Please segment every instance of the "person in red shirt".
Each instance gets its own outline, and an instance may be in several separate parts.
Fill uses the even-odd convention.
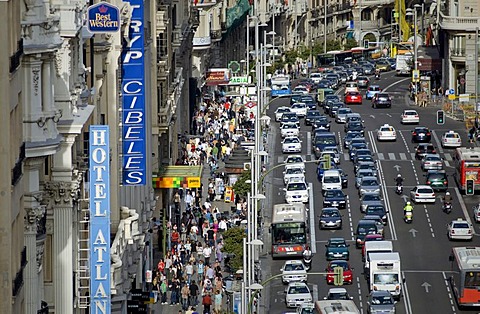
[[[174,225],[172,234],[171,235],[171,243],[172,251],[175,251],[177,247],[177,245],[180,239],[180,235],[177,229],[176,225]]]

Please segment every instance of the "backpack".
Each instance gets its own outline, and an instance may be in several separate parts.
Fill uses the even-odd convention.
[[[210,305],[212,304],[212,300],[210,296],[211,295],[206,295],[203,297],[202,304],[203,305]]]

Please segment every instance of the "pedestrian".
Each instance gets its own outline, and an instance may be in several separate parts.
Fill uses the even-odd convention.
[[[179,303],[178,298],[178,291],[179,289],[177,279],[174,277],[172,280],[170,287],[169,287],[171,291],[170,300],[170,305],[174,305]]]
[[[476,131],[475,126],[472,126],[472,128],[470,128],[469,133],[469,142],[472,143],[473,143]]]
[[[184,284],[181,290],[181,298],[182,308],[183,310],[187,310],[189,303],[190,292],[188,284]]]
[[[208,245],[206,245],[203,249],[203,253],[205,264],[205,265],[209,265],[210,257],[212,253],[212,250],[210,246]]]
[[[152,291],[154,298],[154,303],[157,303],[158,301],[158,297],[160,289],[160,284],[159,279],[160,281],[160,276],[158,272],[156,272],[156,274],[152,281]]]
[[[214,308],[216,312],[217,313],[221,313],[222,305],[222,299],[223,297],[220,291],[221,290],[216,290],[216,292],[214,296]]]
[[[174,204],[175,210],[180,210],[180,206],[181,198],[179,193],[178,191],[178,189],[174,195]]]
[[[198,280],[201,284],[202,283],[204,278],[203,278],[205,266],[203,262],[203,260],[199,260],[197,267],[198,276]]]
[[[212,303],[212,299],[209,293],[208,293],[204,295],[202,300],[202,304],[204,308],[203,314],[211,314],[210,310]]]
[[[185,271],[187,278],[187,283],[188,285],[189,283],[190,285],[194,270],[192,263],[188,262],[186,266],[185,267]]]
[[[190,305],[196,306],[197,304],[198,306],[198,296],[199,288],[195,280],[192,280],[192,281],[189,287],[190,291]]]
[[[161,304],[167,304],[167,295],[168,287],[166,279],[164,279],[161,284],[160,287],[161,300]]]

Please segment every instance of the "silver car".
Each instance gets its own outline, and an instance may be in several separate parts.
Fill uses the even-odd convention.
[[[339,108],[337,111],[335,121],[338,123],[346,123],[347,115],[347,114],[352,113],[352,110],[349,108]]]
[[[378,291],[373,291],[371,292],[367,302],[368,308],[367,312],[372,314],[377,313],[393,314],[396,313],[395,306],[396,302],[389,291],[380,290]]]
[[[427,154],[423,157],[421,167],[423,171],[432,170],[441,170],[443,169],[443,165],[442,158],[437,154]]]
[[[360,182],[359,189],[358,194],[359,192],[359,196],[361,196],[366,193],[380,193],[380,185],[378,181],[378,178],[373,176],[366,176],[362,178]]]
[[[355,181],[356,180],[355,184],[357,188],[359,188],[361,181],[362,178],[366,176],[374,176],[376,177],[377,175],[375,171],[371,169],[361,169],[357,172]]]
[[[363,214],[365,212],[367,207],[370,205],[380,203],[378,204],[382,204],[382,200],[383,201],[381,196],[380,193],[364,193],[360,199],[360,210]]]

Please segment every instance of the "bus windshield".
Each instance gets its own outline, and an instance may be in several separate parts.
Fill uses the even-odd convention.
[[[480,287],[480,272],[467,271],[465,274],[465,288],[475,288],[475,289]]]
[[[306,226],[304,222],[290,222],[288,223],[277,223],[272,226],[273,238],[273,244],[306,244]]]

